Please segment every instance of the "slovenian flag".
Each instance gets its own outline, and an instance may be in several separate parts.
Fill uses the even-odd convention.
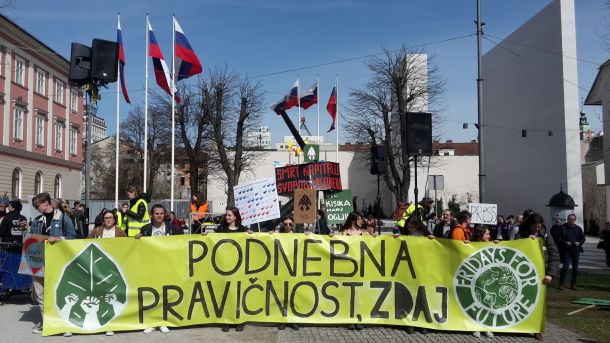
[[[298,94],[298,86],[299,80],[297,79],[291,91],[280,100],[272,105],[271,109],[279,115],[283,111],[287,110],[297,105],[299,101]]]
[[[314,104],[318,104],[318,99],[317,95],[318,91],[317,81],[312,87],[305,92],[301,94],[300,101],[300,107],[304,109],[307,109]]]
[[[175,47],[177,75],[177,81],[191,77],[202,72],[202,66],[198,58],[189,43],[177,20],[174,17],[175,37]]]
[[[125,75],[124,70],[125,62],[124,47],[123,47],[121,30],[120,21],[119,17],[118,24],[117,37],[117,41],[119,49],[119,67],[121,87],[124,98],[126,102],[130,104],[130,100],[127,91],[125,81]]]
[[[167,66],[155,37],[152,27],[149,22],[148,26],[149,34],[149,55],[152,59],[155,76],[157,84],[170,95],[172,93],[170,89],[171,85],[171,77]],[[178,93],[174,87],[174,98],[176,102],[180,102],[180,100],[176,93]]]
[[[332,119],[332,124],[330,128],[327,132],[330,132],[335,129],[337,110],[336,88],[337,87],[333,87],[328,103],[326,108]]]

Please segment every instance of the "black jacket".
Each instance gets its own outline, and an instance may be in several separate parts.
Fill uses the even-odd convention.
[[[180,235],[184,234],[183,230],[184,229],[175,227],[170,221],[166,220],[164,222],[166,230],[166,236]],[[147,237],[152,235],[152,223],[150,223],[143,226],[140,232],[141,236],[143,236]]]
[[[242,225],[239,225],[237,229],[238,230],[229,230],[228,226],[223,222],[213,231],[216,233],[228,233],[247,232],[248,230],[248,228]]]
[[[574,250],[581,249],[585,241],[585,236],[583,230],[577,225],[570,227],[568,223],[562,225],[559,235],[559,247],[565,251],[570,251]],[[579,242],[579,246],[575,246],[575,242]],[[572,244],[568,246],[568,242]]]
[[[445,225],[445,221],[440,221],[440,222],[436,224],[433,230],[433,235],[438,238],[451,238],[451,232],[456,225],[457,225],[457,221],[455,219],[451,219],[450,224],[450,229],[447,234],[449,235],[445,236],[443,234],[443,230]]]
[[[21,247],[23,239],[21,228],[18,222],[28,220],[18,211],[13,211],[6,214],[0,224],[0,238],[2,242],[9,243],[14,243],[20,247],[14,247],[8,250],[21,251]]]

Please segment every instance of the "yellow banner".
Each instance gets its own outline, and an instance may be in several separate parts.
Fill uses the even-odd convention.
[[[416,237],[356,237],[291,234],[244,234],[175,235],[170,237],[123,238],[62,241],[46,246],[44,335],[130,330],[161,326],[172,327],[214,323],[272,322],[326,324],[378,324],[405,325],[442,330],[512,332],[542,332],[544,325],[545,288],[542,284],[544,268],[540,242],[528,239],[499,243],[476,243]]]

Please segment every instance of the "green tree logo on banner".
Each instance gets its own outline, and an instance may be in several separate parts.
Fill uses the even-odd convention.
[[[457,300],[464,313],[474,321],[484,326],[492,328],[506,328],[511,327],[525,320],[535,309],[540,295],[541,281],[534,265],[528,257],[519,250],[503,247],[490,246],[479,250],[464,260],[457,270],[454,279],[454,288]]]
[[[127,303],[127,285],[118,265],[95,244],[89,244],[75,259],[65,266],[55,292],[55,303],[63,320],[84,330],[95,330],[105,325],[121,314]]]

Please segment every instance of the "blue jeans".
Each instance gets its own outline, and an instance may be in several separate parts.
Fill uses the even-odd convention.
[[[579,248],[575,248],[577,249],[572,249],[564,252],[562,259],[563,266],[561,271],[560,278],[560,285],[563,286],[565,281],[567,272],[571,263],[572,268],[571,285],[573,288],[576,284],[577,277],[578,271],[578,266],[580,254]]]

